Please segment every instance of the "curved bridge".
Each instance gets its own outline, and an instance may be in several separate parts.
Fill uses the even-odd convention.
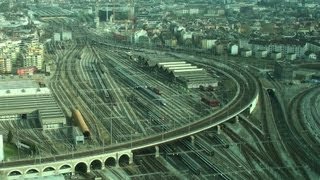
[[[140,139],[105,147],[102,147],[82,152],[76,152],[72,154],[60,155],[37,159],[31,159],[7,162],[0,164],[0,174],[3,178],[1,179],[12,179],[28,177],[44,176],[67,173],[73,173],[76,171],[88,172],[94,169],[102,169],[111,165],[118,166],[121,159],[125,159],[130,164],[133,156],[132,151],[165,143],[189,136],[216,126],[233,118],[243,112],[251,113],[255,107],[259,98],[258,93],[257,83],[254,77],[246,71],[231,63],[210,62],[210,66],[214,66],[217,70],[222,71],[236,82],[238,90],[235,97],[229,103],[219,110],[211,114],[196,121],[179,128],[170,130],[169,131]]]

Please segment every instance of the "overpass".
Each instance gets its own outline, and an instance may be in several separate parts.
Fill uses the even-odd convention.
[[[207,66],[215,66],[217,70],[222,71],[236,83],[237,87],[236,96],[227,104],[219,110],[209,115],[187,125],[158,134],[127,142],[116,144],[110,146],[102,147],[81,152],[76,152],[69,154],[58,155],[51,157],[41,157],[34,159],[27,159],[15,161],[3,162],[0,165],[0,175],[1,179],[12,179],[54,175],[56,174],[73,173],[77,171],[86,172],[90,172],[90,170],[101,169],[110,166],[119,166],[119,162],[124,161],[131,164],[133,157],[133,151],[148,147],[156,146],[156,151],[158,145],[176,140],[182,138],[187,137],[216,126],[233,118],[237,118],[237,115],[243,112],[251,113],[256,106],[259,96],[256,79],[252,75],[245,70],[240,68],[236,65],[231,63],[214,62]]]

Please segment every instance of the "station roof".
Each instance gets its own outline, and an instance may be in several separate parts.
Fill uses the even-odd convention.
[[[163,65],[164,68],[175,67],[184,67],[191,66],[191,64],[186,63],[184,64],[169,64]]]
[[[168,70],[170,72],[174,71],[175,70],[182,70],[186,69],[184,70],[191,69],[197,69],[197,66],[184,66],[180,67],[169,67],[165,69]]]
[[[213,77],[204,69],[191,64],[192,63],[188,63],[185,61],[177,61],[177,59],[168,58],[160,57],[143,56],[143,60],[147,63],[149,67],[157,67],[163,69],[161,70],[166,70],[167,73],[173,75],[173,76],[186,84],[188,88],[195,88],[200,86],[201,85],[207,86],[208,85],[217,85],[217,79]]]
[[[35,88],[39,87],[37,83],[35,81],[29,80],[9,80],[11,81],[5,80],[1,80],[0,83],[0,90],[15,89],[31,88]]]
[[[0,91],[0,116],[6,115],[27,114],[37,112],[40,121],[42,125],[59,123],[66,124],[66,119],[64,114],[59,106],[56,102],[48,88],[28,88],[27,89],[25,85],[24,88],[14,89],[9,89],[2,87]]]
[[[191,72],[204,71],[205,72],[203,68],[193,68],[191,69],[177,69],[172,71],[173,73],[186,72]]]
[[[184,61],[175,61],[171,62],[159,62],[157,63],[159,67],[160,66],[168,65],[181,64],[186,64],[186,62]]]

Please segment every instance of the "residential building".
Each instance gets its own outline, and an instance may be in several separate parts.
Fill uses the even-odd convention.
[[[17,57],[20,52],[20,47],[21,41],[14,41],[8,40],[3,43],[0,44],[0,73],[11,73],[13,65],[16,64]]]
[[[269,52],[278,52],[284,55],[291,54],[296,54],[299,58],[303,57],[308,48],[306,42],[292,39],[283,39],[281,40],[250,40],[248,44],[249,44],[250,48],[255,52],[257,52],[261,50],[266,50]]]
[[[43,44],[39,43],[35,38],[31,43],[27,44],[25,57],[23,62],[23,66],[25,67],[29,67],[34,66],[39,70],[41,70],[43,66],[44,57],[44,53]]]
[[[255,57],[258,58],[266,58],[268,54],[268,51],[266,50],[257,50],[259,51],[255,52]]]
[[[252,50],[242,50],[241,52],[241,56],[244,57],[248,57],[252,56]]]
[[[274,52],[272,53],[271,54],[271,58],[275,60],[277,60],[281,58],[282,57],[282,53],[280,52]]]
[[[279,79],[290,80],[292,80],[293,76],[293,70],[294,70],[293,66],[289,63],[282,61],[278,61],[275,63],[274,70],[274,76]]]
[[[290,61],[295,60],[297,59],[297,55],[293,53],[289,54],[287,54],[286,57],[287,60],[292,60]]]
[[[66,32],[62,32],[61,37],[61,38],[63,41],[68,40],[72,40],[72,32],[68,31]]]
[[[53,39],[55,40],[53,41],[61,41],[61,34],[59,33],[54,33]]]
[[[216,44],[214,43],[218,40],[206,39],[202,39],[201,41],[201,45],[202,49],[210,49]]]

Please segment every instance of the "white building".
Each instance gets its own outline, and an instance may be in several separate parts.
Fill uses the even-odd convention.
[[[198,8],[194,8],[189,10],[189,14],[198,14],[199,13],[199,9]]]
[[[252,50],[242,50],[241,52],[241,56],[244,57],[248,57],[252,56]]]
[[[38,70],[41,70],[43,66],[44,56],[44,51],[43,44],[40,43],[35,40],[29,44],[28,43],[27,48],[25,56],[23,63],[23,66],[26,67],[34,66],[37,67]]]
[[[312,52],[320,52],[320,43],[314,42],[308,42],[307,45],[308,50]]]
[[[12,69],[12,63],[11,59],[7,57],[5,58],[0,56],[0,73],[11,73]]]
[[[62,32],[61,38],[63,41],[68,40],[72,40],[72,32],[68,31],[64,32]]]
[[[142,43],[138,41],[140,40],[141,42],[141,39],[149,39],[148,34],[146,30],[138,30],[140,31],[136,31],[134,35],[134,42],[137,43]]]
[[[281,58],[282,56],[281,52],[273,52],[272,54],[271,52],[271,57],[272,59],[277,60]]]
[[[204,49],[211,49],[215,44],[217,40],[207,39],[202,39],[201,42],[201,47]]]
[[[192,39],[193,33],[194,32],[186,32],[182,33],[182,36],[183,40],[190,39]]]
[[[235,44],[231,46],[230,51],[231,55],[238,55],[239,48],[238,45]]]
[[[0,73],[11,73],[12,69],[12,65],[16,63],[17,56],[20,51],[20,49],[21,41],[13,41],[9,40],[2,43],[0,43]]]
[[[311,60],[317,60],[317,55],[315,53],[311,53],[310,55],[309,53],[308,59]]]
[[[259,51],[255,52],[255,57],[258,58],[266,58],[268,54],[268,51],[266,50],[257,50]]]
[[[283,55],[292,54],[296,54],[299,58],[303,57],[305,53],[308,49],[307,43],[305,42],[291,39],[287,39],[285,40],[273,40],[269,41],[263,40],[250,40],[248,43],[249,48],[253,50],[254,53],[261,50],[265,50],[269,52],[279,52]]]
[[[53,36],[54,41],[61,41],[61,34],[59,33],[54,33],[54,38]]]
[[[295,60],[297,59],[297,55],[293,53],[289,54],[287,54],[286,57],[287,60],[292,60],[290,61]]]

